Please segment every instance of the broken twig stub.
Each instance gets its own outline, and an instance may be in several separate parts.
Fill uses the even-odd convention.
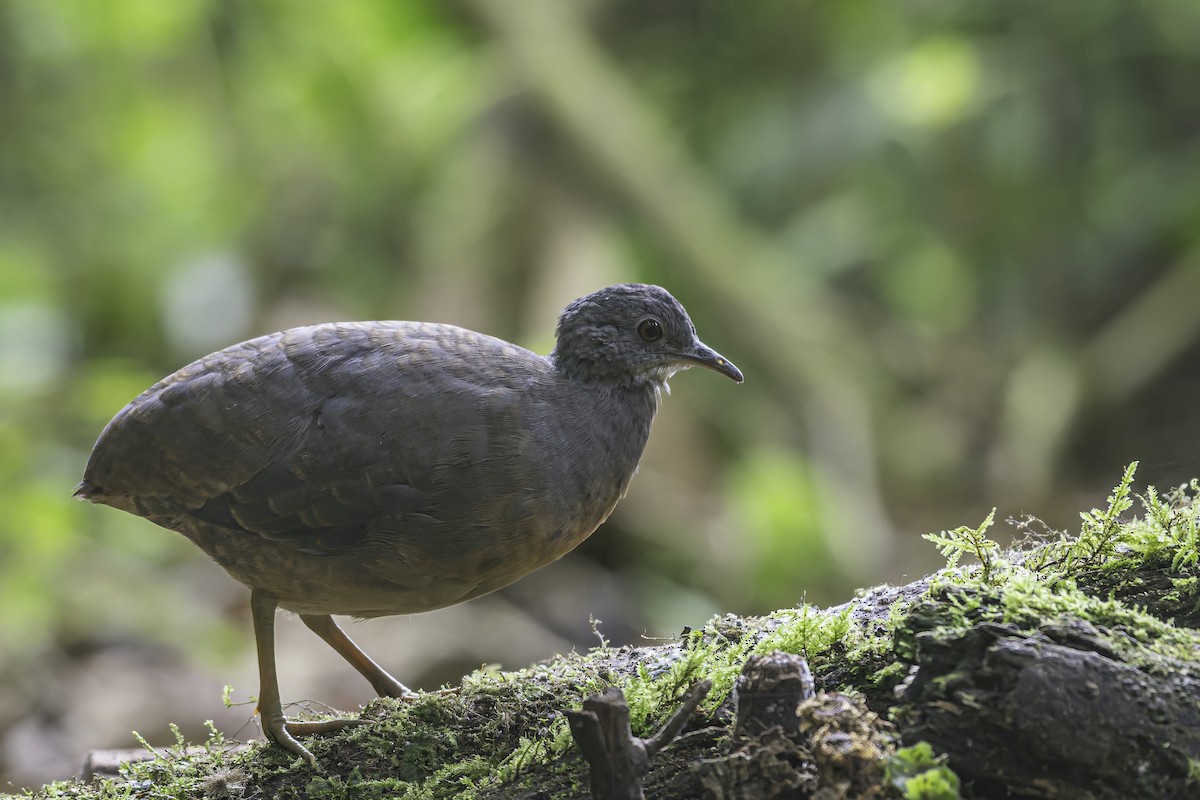
[[[680,734],[690,717],[711,689],[711,681],[704,680],[694,686],[680,707],[654,736],[644,739],[632,735],[629,708],[621,689],[611,687],[586,699],[582,711],[566,711],[574,740],[589,765],[593,800],[644,800],[642,781],[654,756]]]

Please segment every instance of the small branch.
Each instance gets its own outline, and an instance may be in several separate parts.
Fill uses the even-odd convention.
[[[695,685],[682,705],[653,737],[644,739],[632,735],[628,705],[621,690],[614,687],[585,699],[582,711],[566,711],[573,738],[590,767],[591,791],[594,800],[644,800],[641,781],[649,767],[650,759],[680,734],[688,719],[711,689],[711,682],[706,680]]]
[[[643,740],[648,757],[652,758],[663,748],[679,736],[688,720],[702,701],[707,697],[712,685],[710,680],[705,679],[697,683],[691,690],[680,707],[653,737]]]

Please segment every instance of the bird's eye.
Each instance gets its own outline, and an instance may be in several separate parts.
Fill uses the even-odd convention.
[[[662,337],[663,333],[662,324],[656,319],[652,318],[648,318],[641,321],[637,327],[637,332],[642,339],[648,342],[652,342],[656,341]]]

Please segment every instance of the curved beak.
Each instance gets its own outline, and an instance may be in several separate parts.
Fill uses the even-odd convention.
[[[724,375],[737,383],[741,383],[745,380],[742,372],[731,362],[712,349],[697,340],[691,351],[680,355],[685,362],[705,367]]]

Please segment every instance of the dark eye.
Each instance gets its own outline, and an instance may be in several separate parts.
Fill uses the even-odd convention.
[[[637,332],[642,339],[648,342],[656,341],[662,337],[663,331],[661,323],[656,319],[652,318],[648,318],[641,321],[637,327]]]

